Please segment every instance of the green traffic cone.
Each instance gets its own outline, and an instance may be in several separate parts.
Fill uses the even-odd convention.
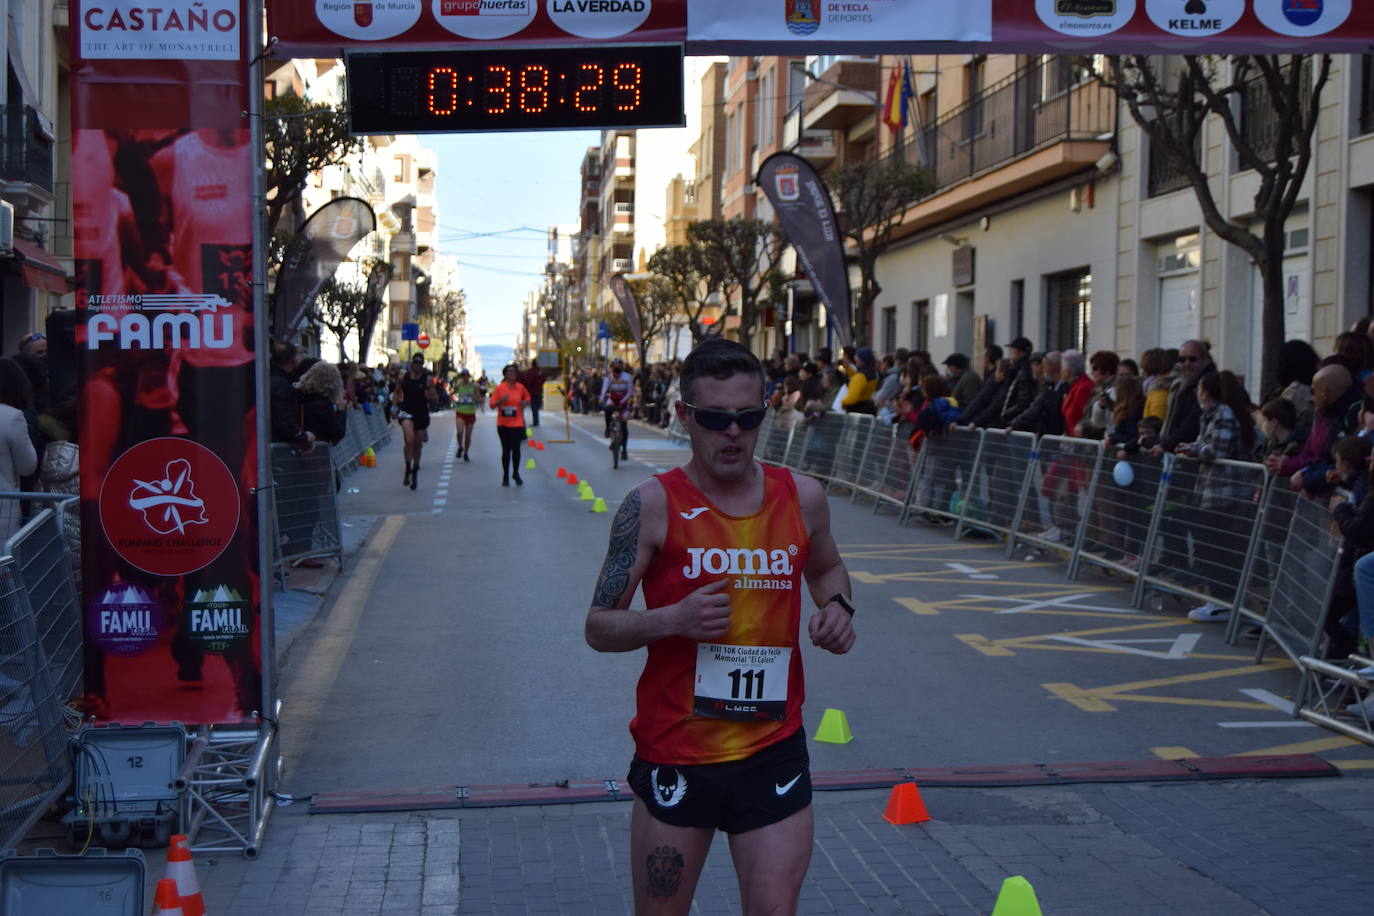
[[[590,486],[580,489],[580,495],[579,499],[582,501],[592,501],[596,499],[594,492]]]
[[[814,740],[829,743],[843,744],[851,742],[853,738],[845,713],[839,709],[827,708],[824,713]]]
[[[536,469],[536,463],[532,457],[527,459],[524,467],[528,470]]]
[[[527,427],[525,429],[525,439],[532,439],[534,435],[531,428]]]
[[[1012,876],[1004,879],[991,916],[1042,916],[1042,912],[1033,888],[1026,878],[1021,876]]]
[[[604,513],[608,511],[604,499],[600,497],[596,497],[591,511],[594,513]]]

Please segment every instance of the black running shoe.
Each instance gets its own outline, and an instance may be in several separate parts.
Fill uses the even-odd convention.
[[[508,476],[507,477],[503,477],[502,484],[503,487],[507,487],[511,484]]]
[[[518,486],[523,486],[523,481],[521,477],[517,473],[513,475],[514,482]]]
[[[418,482],[418,466],[411,471],[409,488],[416,491]]]
[[[462,455],[464,462],[470,462],[469,453],[465,451]]]
[[[403,480],[403,486],[407,486],[411,485],[412,469],[407,465],[405,472]]]

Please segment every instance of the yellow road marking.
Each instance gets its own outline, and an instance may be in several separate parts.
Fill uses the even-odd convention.
[[[1116,708],[1103,701],[1091,692],[1067,683],[1047,683],[1040,685],[1054,696],[1067,701],[1084,711],[1093,712],[1105,712],[1116,711]]]
[[[1261,756],[1314,753],[1357,745],[1360,744],[1355,739],[1343,736],[1337,736],[1249,751],[1238,754],[1233,756]]]
[[[940,611],[930,604],[916,598],[904,597],[892,598],[897,603],[918,615],[939,615]]]
[[[1251,710],[1273,709],[1265,704],[1255,701],[1214,700],[1201,698],[1171,697],[1155,695],[1129,693],[1131,694],[1109,694],[1101,695],[1107,700],[1118,701],[1157,703],[1167,705],[1193,706]]]
[[[842,556],[851,556],[847,551],[868,549],[881,552],[900,553],[905,555],[929,552],[941,552],[961,550],[978,551],[999,550],[1004,549],[1002,545],[947,544],[896,546],[890,544],[847,544],[842,546]]]
[[[885,574],[863,572],[862,575],[868,577],[860,580],[868,583],[875,584],[886,582],[944,582],[954,584],[971,585],[968,574],[953,573],[947,570],[924,572],[908,572]],[[1010,586],[1020,588],[1033,588],[1043,583],[1016,580],[990,579],[988,580],[975,580],[978,587],[1001,586]],[[1014,568],[1023,569],[1036,566],[1048,567],[1062,565],[1057,563],[1047,564],[1021,564]],[[857,572],[850,570],[851,577],[855,577]],[[1089,589],[1078,589],[1077,592],[1083,592]]]
[[[1014,656],[1014,652],[998,646],[996,642],[978,634],[956,634],[956,638],[982,653],[989,656],[1000,657]]]
[[[1151,752],[1161,759],[1170,760],[1176,760],[1186,758],[1193,758],[1201,756],[1187,747],[1179,746],[1161,746],[1150,748]]]
[[[1374,769],[1374,760],[1331,760],[1327,762],[1342,770],[1363,770]]]
[[[308,746],[318,714],[329,702],[333,685],[348,654],[361,616],[371,594],[382,565],[406,518],[393,515],[386,518],[342,588],[332,608],[323,621],[318,635],[288,689],[281,692],[291,697],[291,703],[284,707],[284,717],[290,720],[290,727],[281,729],[282,755],[289,760],[299,760]]]

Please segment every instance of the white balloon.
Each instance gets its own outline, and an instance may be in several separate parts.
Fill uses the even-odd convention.
[[[1121,460],[1116,463],[1113,472],[1113,478],[1117,485],[1124,487],[1129,486],[1133,481],[1134,476],[1132,467],[1127,461]]]

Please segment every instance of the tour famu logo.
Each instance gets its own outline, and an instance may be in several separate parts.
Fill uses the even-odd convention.
[[[815,32],[819,27],[820,21],[817,9],[817,5],[821,0],[786,0],[786,12],[785,19],[788,30],[797,35],[807,35]]]

